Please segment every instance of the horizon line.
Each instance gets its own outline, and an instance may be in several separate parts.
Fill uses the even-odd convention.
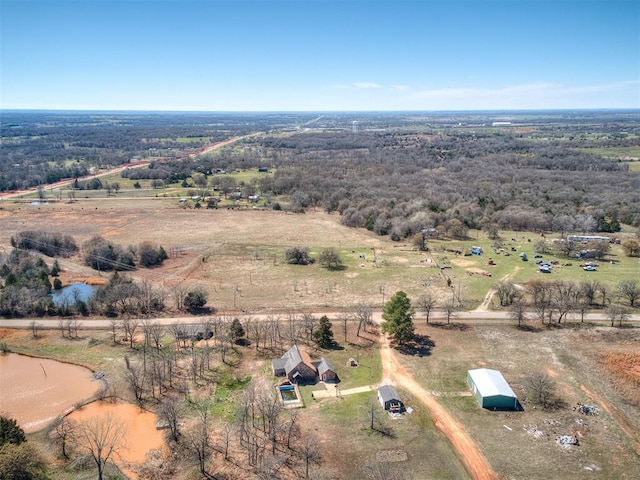
[[[96,113],[154,113],[197,114],[262,114],[285,113],[289,114],[312,113],[367,113],[372,114],[417,113],[475,113],[508,112],[526,112],[530,113],[543,112],[598,112],[615,111],[640,112],[640,107],[590,107],[568,108],[542,108],[502,109],[448,109],[428,110],[424,109],[406,110],[318,110],[311,109],[307,110],[204,110],[142,109],[112,109],[90,108],[85,109],[63,108],[0,108],[0,112],[35,112]]]

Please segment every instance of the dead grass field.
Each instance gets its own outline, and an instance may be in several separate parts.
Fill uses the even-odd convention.
[[[341,225],[338,216],[319,211],[296,215],[273,211],[181,209],[176,199],[122,199],[112,197],[93,200],[81,199],[71,204],[61,202],[38,206],[6,201],[0,204],[0,252],[10,250],[10,236],[27,229],[58,231],[73,236],[79,246],[96,234],[122,246],[135,245],[143,241],[150,241],[163,246],[170,256],[162,267],[154,269],[140,269],[130,274],[135,278],[144,278],[170,290],[179,284],[203,286],[208,292],[210,305],[219,310],[240,309],[248,311],[319,309],[336,310],[365,301],[378,307],[395,292],[402,289],[415,298],[426,291],[425,286],[445,292],[446,284],[435,265],[426,261],[426,255],[416,251],[408,244],[393,242],[365,230],[348,228]],[[316,263],[308,266],[286,265],[283,260],[285,250],[294,246],[308,247],[316,258],[324,248],[334,247],[338,250],[346,268],[338,271],[328,271]],[[79,256],[59,261],[67,276],[79,277],[95,276],[96,272],[87,267]]]

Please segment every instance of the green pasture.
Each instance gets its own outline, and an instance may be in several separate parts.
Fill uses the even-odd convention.
[[[557,265],[552,265],[552,272],[548,274],[539,272],[535,257],[534,245],[540,238],[537,234],[522,232],[501,232],[501,244],[508,254],[498,253],[493,246],[494,242],[480,234],[476,240],[456,241],[430,241],[431,253],[439,265],[448,265],[452,268],[443,270],[443,274],[451,279],[451,285],[456,291],[460,290],[460,296],[464,303],[470,307],[478,303],[492,286],[507,278],[515,283],[523,284],[536,279],[545,281],[562,280],[578,282],[596,280],[614,289],[618,283],[624,280],[637,280],[640,275],[640,263],[638,259],[625,256],[620,245],[611,244],[609,252],[604,259],[598,261],[598,271],[584,271],[579,265],[591,260],[579,261],[575,259],[552,254],[544,254],[541,259],[546,262],[558,261]],[[473,245],[482,247],[483,255],[463,256]],[[444,251],[445,248],[463,250],[463,255],[458,255]],[[478,273],[470,273],[477,269],[490,273],[491,278]],[[522,261],[519,253],[525,253],[529,261]],[[489,265],[489,258],[493,259],[495,265]],[[547,240],[553,240],[547,236]]]
[[[575,150],[582,152],[598,155],[609,158],[609,157],[618,158],[640,158],[640,146],[634,146],[630,147],[616,147],[594,148],[576,148]]]

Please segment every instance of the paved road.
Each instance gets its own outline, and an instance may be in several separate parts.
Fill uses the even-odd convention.
[[[84,181],[119,173],[126,169],[141,168],[150,164],[150,161],[145,160],[126,163],[115,168],[78,178],[77,181]],[[178,160],[185,158],[192,158],[209,153],[212,151],[236,142],[240,140],[256,134],[249,134],[242,136],[238,136],[204,147],[179,158]],[[7,192],[0,192],[0,200],[4,200],[37,193],[37,187],[23,190]],[[72,184],[76,179],[72,178],[41,186],[46,190],[52,190]],[[158,158],[153,161],[162,161],[167,160],[166,158]]]
[[[451,323],[465,323],[481,325],[513,325],[514,321],[510,319],[509,312],[499,311],[474,311],[457,312],[456,317],[451,319]],[[54,329],[59,327],[60,318],[46,318],[0,319],[0,327],[11,328],[30,328],[30,324],[34,321],[42,328]],[[147,319],[159,324],[167,326],[177,323],[186,324],[197,324],[218,315],[211,315],[207,316],[196,316],[162,317]],[[79,328],[90,329],[106,329],[111,327],[112,320],[104,318],[78,318],[82,324]],[[610,320],[604,313],[590,313],[585,315],[584,322],[610,324]],[[265,321],[278,315],[275,313],[267,314],[251,314],[250,319],[257,321]],[[436,322],[440,323],[447,318],[444,312],[435,312],[430,315],[430,322]],[[339,318],[342,313],[336,312],[323,312],[311,312],[317,316],[326,315],[331,319]],[[635,323],[640,325],[640,314],[634,314],[624,323]],[[381,322],[382,311],[374,311],[372,320],[377,323]],[[225,311],[224,316],[242,319],[246,316],[242,313],[234,314]],[[580,316],[572,315],[569,319],[570,324],[580,322]],[[423,316],[418,315],[415,319],[416,323],[426,321]],[[279,315],[280,320],[284,320],[291,312],[287,312]],[[539,320],[530,320],[534,323],[539,323]],[[142,317],[138,321],[143,322]]]

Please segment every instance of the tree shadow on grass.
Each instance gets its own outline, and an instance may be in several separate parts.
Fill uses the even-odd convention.
[[[413,340],[410,342],[405,343],[396,347],[399,352],[406,355],[417,356],[421,357],[424,356],[428,356],[431,354],[431,350],[435,347],[435,343],[429,336],[425,335],[415,334]]]
[[[456,323],[432,322],[428,325],[436,328],[440,328],[446,330],[452,330],[465,331],[471,328],[468,324],[462,323]]]
[[[538,333],[544,331],[544,329],[538,326],[531,325],[527,324],[523,324],[519,326],[516,326],[517,329],[524,332],[533,333]]]
[[[339,351],[345,349],[344,346],[343,346],[337,342],[334,341],[324,349],[329,350]]]
[[[330,266],[324,267],[329,271],[335,272],[339,271],[343,271],[347,269],[347,266],[343,265],[340,265],[336,266]]]

